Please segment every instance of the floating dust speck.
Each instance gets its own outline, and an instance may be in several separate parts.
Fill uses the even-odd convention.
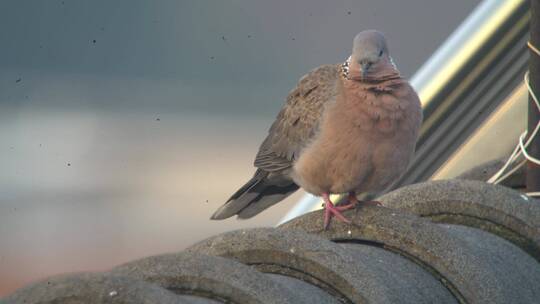
[[[109,296],[112,297],[114,297],[118,295],[118,292],[114,290],[110,292],[109,291]]]
[[[295,252],[295,248],[291,248],[290,251],[290,252],[294,254]]]
[[[67,163],[68,168],[70,165],[71,167],[71,163]]]
[[[347,231],[348,236],[352,236],[352,231],[350,230]]]
[[[17,78],[19,79],[15,79],[17,80],[14,82],[19,83],[22,81],[22,78]]]
[[[98,41],[95,39],[91,41],[93,42],[92,43],[94,44]]]

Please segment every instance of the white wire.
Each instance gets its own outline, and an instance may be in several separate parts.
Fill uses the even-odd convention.
[[[504,166],[490,178],[487,182],[492,183],[498,184],[510,175],[505,175],[505,178],[499,178],[505,171],[508,167],[510,165],[522,155],[522,151],[526,149],[520,149],[522,145],[518,142],[513,152],[506,162]],[[540,104],[537,99],[529,84],[528,72],[525,74],[524,81],[536,104],[540,112]],[[537,133],[540,127],[540,121],[536,126],[533,132],[533,136],[530,136],[524,146],[522,147],[527,148],[534,137]],[[520,142],[522,141],[521,139],[528,133],[525,130],[520,136]]]
[[[500,183],[495,181],[499,179],[499,178],[504,172],[509,165],[519,157],[518,151],[519,153],[520,149],[519,151],[519,145],[516,145],[516,146],[513,152],[508,159],[502,168],[489,179],[488,180],[487,182],[490,183],[496,183],[494,184]]]
[[[524,132],[519,138],[519,145],[521,149],[521,154],[522,152],[526,159],[536,164],[540,165],[540,160],[530,156],[526,150],[526,148],[523,143],[523,138],[525,134]],[[534,132],[533,134],[535,135]]]
[[[540,50],[538,50],[529,40],[527,43],[527,46],[539,56],[540,56]]]
[[[539,121],[531,134],[524,144],[523,140],[527,135],[527,131],[524,131],[519,137],[518,143],[510,156],[501,169],[496,172],[487,182],[489,183],[498,184],[510,176],[526,163],[528,161],[540,165],[540,160],[530,155],[526,150],[532,141],[536,136],[540,129],[540,121]],[[530,86],[529,77],[529,71],[527,71],[524,76],[524,81],[530,95],[533,99],[539,112],[540,110],[540,103],[536,95]],[[525,158],[506,173],[505,172],[509,166],[513,165],[521,155]],[[540,52],[528,41],[528,46],[536,53],[540,56]],[[525,194],[529,196],[540,196],[540,192],[530,192]]]
[[[520,163],[513,168],[498,179],[492,183],[497,184],[504,180],[510,176],[518,170],[525,164],[527,160],[525,159],[523,159]]]

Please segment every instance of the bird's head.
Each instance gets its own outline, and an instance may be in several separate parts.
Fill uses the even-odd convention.
[[[367,80],[375,80],[398,72],[389,53],[385,37],[381,32],[374,30],[367,30],[361,32],[354,37],[352,53],[348,60],[348,78],[350,79],[362,81]]]

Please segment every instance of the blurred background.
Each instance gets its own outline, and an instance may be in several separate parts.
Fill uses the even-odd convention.
[[[249,0],[207,1],[3,0],[0,7],[0,297],[35,279],[59,273],[104,269],[143,256],[180,250],[215,233],[246,227],[274,225],[302,195],[301,191],[251,220],[210,221],[209,216],[254,173],[252,162],[259,145],[288,93],[304,73],[321,64],[342,62],[348,57],[354,35],[363,29],[378,29],[385,33],[389,41],[390,51],[403,75],[409,78],[480,1],[385,0],[345,1],[305,0],[253,1]]]

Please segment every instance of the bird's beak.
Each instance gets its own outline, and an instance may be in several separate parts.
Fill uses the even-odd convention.
[[[361,63],[361,70],[362,78],[365,78],[367,75],[370,68],[372,64],[369,62],[363,62],[365,63]]]

